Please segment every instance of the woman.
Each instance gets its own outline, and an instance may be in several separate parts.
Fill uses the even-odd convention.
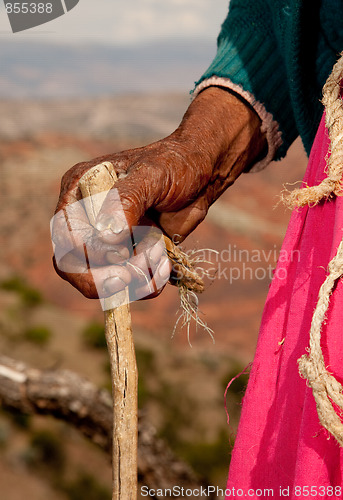
[[[309,155],[317,132],[305,180],[308,185],[315,185],[325,178],[325,159],[329,146],[329,140],[322,117],[323,107],[320,101],[323,86],[343,46],[342,2],[334,0],[312,2],[296,0],[231,0],[229,12],[219,35],[217,56],[196,86],[194,99],[177,130],[167,137],[146,147],[114,154],[74,166],[64,175],[57,212],[79,199],[78,180],[91,166],[104,160],[113,162],[120,179],[116,185],[129,227],[148,218],[172,238],[177,234],[180,242],[203,220],[210,205],[244,172],[261,169],[273,160],[282,158],[299,133]],[[285,239],[283,255],[288,255],[278,265],[265,308],[257,350],[243,406],[242,415],[231,463],[227,494],[228,498],[272,496],[293,498],[305,496],[340,497],[342,451],[334,438],[328,439],[328,434],[320,424],[312,391],[298,374],[297,359],[306,353],[312,314],[316,304],[320,286],[325,279],[327,266],[342,238],[341,197],[311,207],[305,207],[294,213]],[[330,370],[338,379],[343,375],[341,367],[341,345],[342,293],[340,282],[336,288],[322,337],[324,356]],[[112,294],[124,287],[131,279],[129,271],[119,279],[108,278],[109,254],[121,240],[122,228],[113,226],[111,231],[99,236],[102,243],[97,249],[98,261],[103,264],[102,282],[107,294]],[[56,271],[89,298],[98,297],[91,272],[86,272],[75,260],[72,272]],[[98,220],[99,228],[107,226],[115,207],[116,201],[109,194]]]

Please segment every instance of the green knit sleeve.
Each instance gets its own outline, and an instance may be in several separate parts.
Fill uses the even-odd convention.
[[[260,115],[268,136],[269,149],[268,162],[274,159],[279,159],[285,155],[289,147],[298,135],[289,95],[288,81],[282,43],[283,35],[276,33],[275,25],[287,31],[287,23],[292,22],[292,16],[282,8],[283,1],[276,0],[270,5],[267,0],[231,0],[230,4],[229,13],[221,28],[217,44],[217,53],[211,65],[196,84],[195,93],[210,85],[222,85],[237,92],[249,101]]]

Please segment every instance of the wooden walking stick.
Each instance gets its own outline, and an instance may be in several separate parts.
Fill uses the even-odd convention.
[[[105,335],[110,359],[112,386],[113,408],[112,490],[112,500],[137,500],[137,447],[138,431],[137,408],[137,368],[131,324],[131,317],[128,296],[128,289],[121,292],[122,305],[114,309],[105,310]],[[117,177],[112,164],[105,162],[90,169],[79,181],[79,186],[84,199],[85,206],[90,223],[94,226],[95,221],[107,193],[115,184]],[[102,197],[99,193],[103,193]]]
[[[118,293],[120,306],[114,309],[109,304],[114,303],[110,298],[105,300],[105,333],[110,359],[111,368],[113,403],[113,441],[112,464],[113,477],[112,500],[137,500],[137,439],[138,433],[137,410],[137,369],[131,324],[131,319],[128,296],[128,289]],[[212,335],[206,324],[199,319],[196,305],[188,303],[189,297],[204,290],[204,284],[202,279],[198,274],[194,262],[168,238],[163,236],[167,254],[172,263],[174,274],[179,277],[173,281],[179,288],[181,303],[184,308],[182,315],[183,323],[188,326],[192,318]],[[117,178],[113,165],[109,162],[104,162],[88,170],[79,181],[79,185],[83,198],[84,205],[90,222],[94,227],[96,219],[109,190],[113,188]]]

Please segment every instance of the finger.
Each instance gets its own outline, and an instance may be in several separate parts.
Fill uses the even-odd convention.
[[[56,209],[55,213],[63,209],[67,206],[78,201],[82,198],[82,195],[78,185],[79,184],[79,180],[85,172],[95,165],[96,159],[91,162],[81,162],[75,165],[68,170],[63,176],[61,182],[61,186],[59,198]]]
[[[85,213],[82,203],[76,202],[57,212],[51,220],[51,234],[53,243],[62,248],[76,247],[82,245],[82,244],[92,231],[92,228]],[[80,235],[82,235],[82,240],[80,240]]]
[[[171,268],[170,260],[165,256],[163,256],[152,278],[148,272],[144,272],[136,266],[135,267],[115,266],[107,266],[89,269],[85,263],[76,257],[73,253],[68,253],[61,261],[58,266],[54,257],[53,262],[57,274],[70,283],[84,295],[88,298],[103,298],[108,297],[120,291],[129,286],[130,300],[138,300],[145,297],[158,295],[169,279]]]
[[[80,258],[72,252],[69,252],[62,257],[58,260],[54,254],[54,261],[55,269],[61,273],[68,274],[86,274],[89,270],[86,259]]]
[[[159,254],[165,250],[165,245],[162,231],[153,223],[151,221],[144,217],[142,223],[142,225],[133,227],[131,234],[132,241],[135,247],[135,254],[138,254],[142,252],[146,252],[150,256],[152,260],[158,260]]]
[[[108,297],[121,291],[125,289],[130,283],[132,278],[130,273],[128,269],[124,266],[119,266],[114,265],[110,266],[106,266],[92,269],[92,275],[98,291],[98,293],[101,298]]]
[[[56,271],[61,277],[69,282],[88,298],[106,298],[122,290],[129,285],[131,278],[130,272],[123,266],[118,266],[114,265],[108,266],[85,268],[82,262],[76,258],[73,254],[70,254],[63,259],[68,261],[67,265],[69,272],[65,271],[64,263],[62,260],[62,267],[56,263],[54,258],[54,266]]]
[[[131,254],[132,264],[145,269],[147,264],[145,259],[148,258],[150,262],[154,264],[155,269],[161,257],[166,251],[162,231],[156,227],[151,225],[151,222],[144,218],[143,220],[149,225],[133,227],[129,238],[121,244],[111,244],[107,243],[107,239],[102,232],[98,232],[98,238],[92,243],[93,247],[87,243],[87,252],[89,246],[91,251],[96,254],[95,257],[99,254],[97,264],[106,264],[102,259],[105,250],[106,254],[107,263],[123,264],[125,260],[129,259]]]
[[[53,263],[56,273],[63,279],[67,281],[87,298],[95,299],[99,298],[97,290],[94,282],[93,277],[89,269],[85,269],[84,272],[80,272],[80,268],[76,267],[74,268],[75,272],[71,273],[65,272],[56,261],[55,257],[53,257]]]
[[[104,266],[110,264],[123,264],[127,261],[130,256],[130,245],[132,249],[132,244],[122,245],[112,245],[105,243],[99,239],[98,234],[95,234],[93,238],[85,244],[85,250],[88,262],[90,267],[99,266]],[[78,254],[81,249],[77,249]]]
[[[117,242],[125,236],[125,230],[129,227],[137,226],[146,212],[156,201],[157,192],[159,197],[165,190],[166,179],[161,180],[159,169],[150,168],[145,165],[139,165],[130,169],[128,175],[124,178],[118,180],[114,189],[109,192],[103,204],[97,220],[97,228],[102,231],[108,230],[107,238],[111,238],[111,231],[115,242]]]
[[[168,282],[171,270],[171,264],[168,258],[165,255],[161,260],[156,270],[149,280],[148,276],[144,281],[141,277],[138,272],[135,276],[132,271],[132,280],[129,286],[130,301],[140,300],[144,298],[157,296]]]
[[[127,262],[126,266],[129,267],[130,271],[134,278],[136,284],[135,287],[145,285],[150,286],[150,282],[152,277],[156,272],[161,263],[162,259],[166,260],[166,250],[162,233],[159,229],[152,227],[143,227],[139,226],[134,228],[132,239],[134,243],[134,247],[133,254]],[[154,290],[150,287],[149,292]]]
[[[82,196],[79,186],[79,180],[89,169],[105,161],[111,161],[115,167],[116,172],[120,175],[125,174],[130,163],[130,157],[134,150],[128,150],[120,153],[115,153],[111,155],[105,155],[86,162],[80,162],[69,169],[62,177],[60,194],[56,210],[56,212],[75,202],[80,200]]]
[[[161,288],[155,292],[151,293],[151,294],[146,296],[142,296],[141,298],[135,300],[149,300],[158,297],[162,292],[164,288],[163,286],[162,288]],[[132,302],[131,298],[130,296],[130,302],[131,300]]]
[[[95,227],[99,233],[100,238],[107,243],[114,244],[118,244],[125,239],[129,239],[131,234],[131,228],[127,221],[121,200],[119,196],[118,188],[113,188],[108,192],[104,202],[95,222]],[[104,206],[109,207],[106,212]]]
[[[51,222],[51,234],[54,246],[54,252],[56,257],[57,263],[68,253],[72,251],[78,257],[84,261],[88,259],[90,266],[99,265],[104,265],[110,263],[123,263],[129,256],[129,249],[123,244],[115,246],[105,242],[99,238],[100,233],[90,225],[86,214],[83,208],[83,202],[76,202],[60,211],[54,216]]]
[[[115,264],[123,264],[129,259],[130,255],[130,251],[128,246],[120,245],[114,246],[110,245],[111,249],[106,252],[106,259],[108,263]]]

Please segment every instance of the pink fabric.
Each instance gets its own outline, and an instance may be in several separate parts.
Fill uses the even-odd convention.
[[[315,489],[319,498],[343,498],[338,489],[331,495],[331,487],[342,486],[343,450],[331,436],[320,425],[312,392],[298,373],[297,359],[305,353],[309,343],[309,333],[312,316],[317,300],[319,289],[325,278],[328,263],[335,254],[343,233],[343,196],[311,208],[307,207],[293,212],[265,307],[256,353],[246,394],[244,400],[241,419],[230,468],[226,498],[261,498],[261,490],[269,488],[273,490],[273,498],[305,498],[306,494],[295,488],[306,486],[314,493]],[[322,348],[328,370],[343,383],[343,282],[339,282],[332,296],[327,320],[322,332]],[[325,125],[322,118],[312,150],[304,180],[310,185],[318,184],[325,176],[325,163],[329,142]],[[289,488],[289,497],[286,490],[280,493],[280,488]]]

